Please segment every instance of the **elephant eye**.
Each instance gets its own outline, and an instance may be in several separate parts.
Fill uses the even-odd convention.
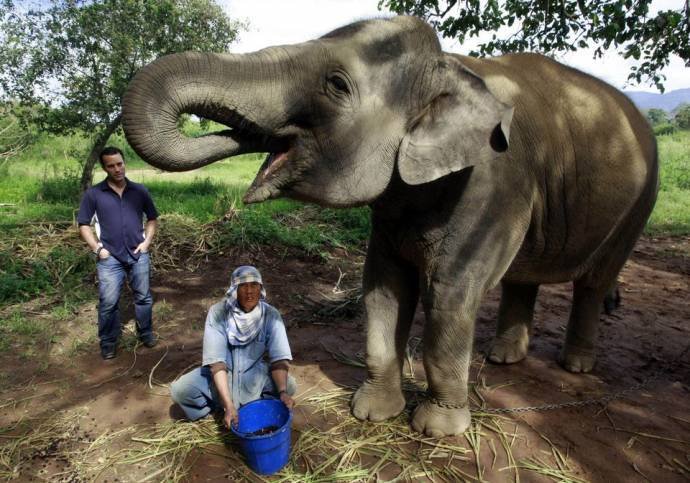
[[[327,79],[329,84],[339,93],[345,94],[349,94],[350,90],[347,82],[342,75],[336,74],[332,74]]]

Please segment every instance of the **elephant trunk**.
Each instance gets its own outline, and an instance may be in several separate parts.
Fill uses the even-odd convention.
[[[284,121],[281,83],[278,76],[289,58],[273,48],[250,54],[217,54],[189,52],[165,56],[142,68],[131,82],[123,99],[123,126],[128,142],[144,160],[157,167],[172,171],[190,170],[238,154],[271,150],[271,143],[276,141],[268,135]],[[183,135],[178,128],[178,119],[182,113],[192,114],[224,124],[231,129],[194,138]]]

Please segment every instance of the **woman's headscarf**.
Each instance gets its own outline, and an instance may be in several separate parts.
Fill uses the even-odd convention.
[[[227,330],[228,340],[231,345],[244,345],[253,340],[260,329],[263,321],[264,308],[266,293],[263,284],[260,272],[253,266],[240,266],[234,270],[231,276],[231,284],[227,292],[226,305],[228,316],[228,328]],[[258,282],[261,286],[260,301],[253,310],[247,313],[243,311],[238,302],[237,297],[237,289],[241,283]]]

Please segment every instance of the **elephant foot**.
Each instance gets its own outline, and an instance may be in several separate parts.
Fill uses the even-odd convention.
[[[460,408],[449,408],[441,407],[429,401],[422,401],[415,410],[412,417],[412,425],[413,429],[428,436],[436,438],[463,434],[470,425],[471,419],[469,408],[467,406]]]
[[[491,362],[502,364],[512,364],[520,361],[526,357],[529,341],[529,337],[526,335],[517,339],[513,339],[511,340],[500,337],[495,339],[490,351],[489,358]]]
[[[596,358],[594,350],[577,348],[571,346],[563,349],[559,357],[559,362],[563,368],[572,373],[586,373],[591,372],[595,364]]]
[[[351,402],[351,407],[352,413],[357,419],[378,422],[394,417],[401,413],[405,407],[406,402],[402,392],[399,388],[393,389],[386,387],[375,387],[370,383],[366,382],[359,387],[354,395]]]

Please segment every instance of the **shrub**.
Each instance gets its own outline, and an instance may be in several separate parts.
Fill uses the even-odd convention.
[[[57,203],[78,204],[80,199],[80,180],[81,176],[78,169],[72,169],[66,168],[59,174],[52,177],[45,175],[41,181],[36,196],[36,201],[51,203]]]
[[[36,255],[32,258],[21,256],[8,249],[0,250],[0,285],[3,289],[0,293],[0,304],[25,301],[37,296],[50,295],[57,293],[70,293],[75,296],[75,289],[81,285],[85,275],[93,271],[93,263],[88,254],[83,250],[68,246],[62,246],[58,245],[46,253]]]
[[[646,116],[651,125],[654,126],[660,125],[664,123],[668,123],[668,116],[663,109],[656,108],[652,108],[646,111]]]
[[[657,135],[667,135],[675,133],[677,129],[675,126],[669,123],[663,123],[665,124],[660,124],[654,127],[654,134]]]
[[[677,126],[682,129],[690,129],[690,104],[683,104],[682,106],[678,107],[675,111],[674,121]]]
[[[0,292],[0,303],[14,302],[19,301],[26,300],[38,295],[50,285],[50,276],[45,266],[40,263],[22,260],[9,251],[0,251],[0,284],[3,288]]]

